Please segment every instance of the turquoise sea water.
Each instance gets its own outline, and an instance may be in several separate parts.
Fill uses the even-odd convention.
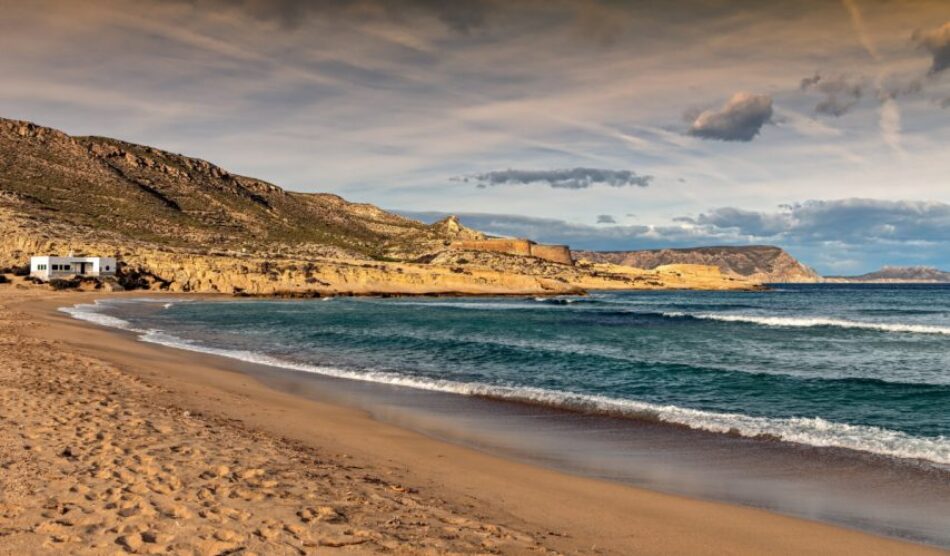
[[[467,395],[475,395],[667,423],[716,432],[762,437],[817,446],[832,446],[950,466],[950,285],[777,285],[772,291],[751,293],[697,292],[623,292],[564,298],[335,298],[327,300],[141,301],[106,301],[67,309],[73,316],[139,332],[143,340],[309,372]]]

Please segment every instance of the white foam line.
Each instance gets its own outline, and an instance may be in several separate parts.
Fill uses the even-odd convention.
[[[487,302],[483,301],[475,302],[427,301],[396,301],[386,300],[385,303],[394,305],[405,306],[417,306],[430,307],[453,308],[479,310],[519,310],[543,308],[550,309],[555,309],[560,308],[556,305],[550,304],[537,304],[525,302]]]
[[[135,330],[128,321],[99,312],[100,307],[98,300],[91,304],[78,304],[72,307],[65,307],[59,308],[59,311],[66,313],[76,319],[81,320],[108,327],[141,332],[145,331]]]
[[[529,387],[516,387],[413,377],[380,371],[354,371],[331,367],[297,363],[250,351],[217,348],[182,339],[158,330],[138,331],[142,341],[179,349],[216,355],[252,363],[340,378],[393,385],[431,391],[523,402],[578,411],[616,414],[659,421],[711,432],[738,434],[745,437],[770,437],[811,446],[844,448],[901,458],[928,460],[941,465],[950,465],[950,439],[944,436],[929,438],[915,437],[902,432],[878,427],[838,423],[819,418],[764,418],[731,413],[722,413],[592,395]],[[98,313],[99,305],[81,304],[71,308],[60,309],[79,319],[133,331],[127,321]]]
[[[727,314],[701,313],[696,314],[679,312],[665,312],[664,316],[675,317],[689,316],[697,319],[748,323],[774,327],[832,327],[902,333],[950,335],[950,327],[918,324],[892,323],[879,323],[855,321],[818,317],[807,317],[803,318],[789,317],[743,315]]]

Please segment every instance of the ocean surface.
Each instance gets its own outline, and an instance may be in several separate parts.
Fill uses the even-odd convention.
[[[141,340],[309,373],[482,398],[494,398],[634,421],[668,424],[716,433],[820,447],[836,447],[950,470],[950,286],[940,285],[776,285],[768,292],[644,292],[596,293],[582,297],[538,298],[342,298],[307,300],[110,300],[63,309],[78,318],[136,332]]]

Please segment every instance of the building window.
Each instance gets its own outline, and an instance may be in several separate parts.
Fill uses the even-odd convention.
[[[52,266],[52,270],[54,271],[58,271],[60,265],[56,264],[53,264]]]
[[[47,265],[45,264],[40,264],[38,265],[37,266],[37,270],[43,271],[47,270]]]
[[[110,271],[110,266],[108,265],[106,265],[105,268],[106,271]]]
[[[71,266],[69,265],[63,265],[63,270],[69,271],[70,269],[71,271]]]

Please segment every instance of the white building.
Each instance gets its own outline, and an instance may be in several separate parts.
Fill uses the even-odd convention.
[[[30,276],[46,281],[54,279],[76,276],[98,277],[105,276],[114,276],[116,271],[116,259],[111,257],[66,256],[31,256]]]

